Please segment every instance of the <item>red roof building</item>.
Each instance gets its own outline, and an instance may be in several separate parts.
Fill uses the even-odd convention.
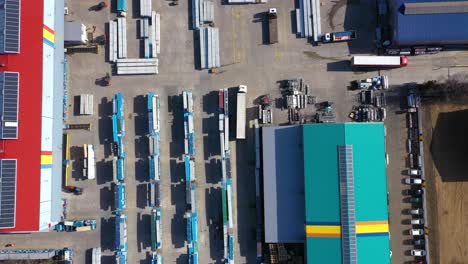
[[[61,182],[63,107],[64,56],[63,49],[63,0],[5,0],[0,12],[0,19],[5,21],[0,26],[5,28],[0,31],[0,67],[0,87],[3,91],[0,101],[1,109],[0,130],[0,232],[29,232],[46,231],[60,219],[61,211]],[[13,115],[16,108],[16,123]]]

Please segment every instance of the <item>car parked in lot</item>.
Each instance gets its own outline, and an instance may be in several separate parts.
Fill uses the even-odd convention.
[[[408,189],[403,191],[404,195],[419,196],[423,195],[424,192],[423,189]]]
[[[423,180],[418,178],[405,178],[404,182],[409,185],[421,185],[423,182]]]
[[[423,201],[421,197],[411,197],[410,199],[410,203],[419,204],[417,203],[422,203],[422,201]]]
[[[412,242],[413,245],[418,246],[424,246],[425,244],[425,240],[423,239],[413,239]]]
[[[408,214],[415,215],[422,215],[424,212],[424,210],[420,208],[415,208],[417,209],[408,209],[407,212]]]
[[[414,225],[423,225],[424,223],[424,219],[422,218],[418,218],[414,219],[411,219],[411,224]]]
[[[415,236],[420,236],[424,235],[424,230],[422,229],[410,229],[409,232],[410,235]]]
[[[407,171],[407,175],[414,176],[420,176],[421,174],[421,170],[417,169],[408,169]]]
[[[421,256],[426,256],[426,251],[424,250],[418,249],[414,249],[412,250],[411,251],[411,255],[414,256],[418,256],[423,257]]]

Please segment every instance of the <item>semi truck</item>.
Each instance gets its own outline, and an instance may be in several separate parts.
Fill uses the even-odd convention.
[[[403,67],[408,64],[408,60],[406,56],[353,56],[351,60],[351,64],[352,68],[394,68]]]
[[[65,231],[68,232],[77,232],[94,230],[97,227],[96,220],[88,219],[86,220],[67,221],[59,222],[59,223],[55,225],[55,230],[59,232]]]
[[[277,26],[278,28],[277,21],[277,9],[275,8],[270,8],[268,13],[269,27],[269,44],[279,43],[278,42],[278,31]]]
[[[356,31],[352,30],[350,31],[337,32],[325,33],[322,37],[322,42],[325,43],[337,42],[348,41],[356,39],[357,33],[356,35]]]
[[[236,139],[245,139],[246,116],[246,100],[247,86],[245,85],[239,85],[237,95],[237,102],[236,123]]]

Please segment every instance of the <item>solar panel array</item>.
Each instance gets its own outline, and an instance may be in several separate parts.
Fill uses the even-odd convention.
[[[19,85],[19,73],[15,72],[0,72],[0,87],[1,91],[0,98],[0,139],[16,139],[18,132],[18,107]]]
[[[0,53],[19,53],[20,41],[20,6],[21,0],[0,0]]]
[[[342,242],[342,258],[344,264],[357,264],[356,228],[355,207],[354,180],[353,159],[353,145],[339,145],[338,148],[339,175],[340,185],[340,204],[341,222],[342,228],[341,232]]]
[[[10,228],[15,226],[15,215],[16,193],[16,183],[17,167],[17,163],[16,159],[1,159],[0,162],[0,228]]]

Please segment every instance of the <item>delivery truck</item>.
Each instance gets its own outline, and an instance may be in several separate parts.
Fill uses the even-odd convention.
[[[277,21],[277,9],[275,8],[270,8],[268,13],[269,27],[269,44],[279,43],[278,42],[278,31],[277,26],[278,28]]]
[[[351,64],[352,68],[394,68],[403,67],[408,64],[408,60],[406,56],[353,56],[351,60]]]
[[[350,31],[337,32],[325,33],[322,37],[322,42],[325,43],[337,42],[348,41],[356,39],[356,31],[352,30]]]

